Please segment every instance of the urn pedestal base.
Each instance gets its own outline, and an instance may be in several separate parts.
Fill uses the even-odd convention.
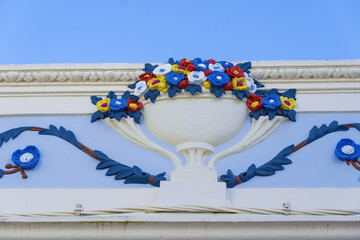
[[[210,206],[231,206],[230,202],[226,200],[226,183],[217,181],[217,172],[204,167],[193,168],[183,167],[177,169],[171,173],[171,181],[164,181],[160,182],[159,196],[158,200],[154,204],[159,204],[171,206],[191,205]]]
[[[226,184],[222,182],[209,183],[205,182],[189,182],[165,181],[160,183],[159,195],[159,199],[153,204],[160,204],[164,206],[179,206],[188,205],[211,206],[231,207],[230,201],[226,200]]]

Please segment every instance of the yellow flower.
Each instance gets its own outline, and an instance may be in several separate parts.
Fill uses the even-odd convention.
[[[164,75],[161,74],[157,74],[159,75],[155,75],[157,76],[155,77],[161,81],[166,81],[166,79]]]
[[[176,64],[175,64],[171,66],[171,70],[177,73],[181,73],[187,75],[190,73],[189,70],[188,72],[184,66],[180,66]]]
[[[248,89],[248,86],[245,78],[232,78],[233,89],[239,91],[244,91]]]
[[[167,91],[169,87],[168,83],[167,83],[166,79],[163,75],[159,74],[155,76],[157,77],[148,81],[147,84],[148,88],[152,90],[158,90],[163,92],[167,92]]]
[[[296,105],[296,101],[292,98],[290,98],[290,99],[286,97],[280,96],[280,98],[282,102],[282,105],[281,103],[280,108],[286,110],[290,110],[294,109]]]
[[[203,82],[203,87],[206,89],[210,89],[211,88],[211,84],[209,80],[207,80]]]
[[[102,100],[101,100],[96,103],[97,109],[101,112],[108,112],[109,110],[110,98],[106,98]]]

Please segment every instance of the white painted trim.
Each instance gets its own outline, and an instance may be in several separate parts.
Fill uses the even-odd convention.
[[[55,222],[42,222],[37,219],[30,223],[18,222],[0,224],[0,235],[1,239],[12,240],[19,240],[24,239],[28,240],[39,239],[74,239],[78,240],[113,239],[159,240],[157,239],[170,240],[198,240],[202,239],[211,240],[227,239],[231,240],[274,239],[282,240],[295,239],[327,239],[331,240],[348,239],[358,240],[360,235],[359,223],[358,219],[353,219],[345,222],[341,219],[329,221],[325,219],[316,221],[312,220],[304,221],[289,221],[292,217],[285,217],[280,221],[250,221],[246,220],[242,221],[227,222],[217,221],[213,222],[199,221],[178,222],[170,221],[166,222],[152,221],[147,222],[139,220],[135,221],[136,217],[127,217],[123,219],[119,218],[112,221],[104,221],[100,218],[96,219],[83,218],[82,222],[60,222],[55,220]],[[168,220],[173,219],[174,216],[169,216]],[[192,215],[188,218],[196,216]],[[205,216],[195,215],[199,217]]]
[[[360,221],[358,200],[360,196],[360,189],[245,189],[237,188],[228,190],[229,197],[233,200],[233,209],[240,208],[244,211],[238,214],[230,213],[209,214],[222,206],[197,206],[198,210],[206,210],[199,213],[181,213],[181,211],[189,210],[190,206],[172,206],[174,211],[166,213],[171,207],[161,206],[162,213],[146,212],[156,209],[156,206],[146,205],[157,198],[158,188],[149,189],[0,189],[0,211],[13,211],[12,215],[0,216],[0,239],[44,239],[171,239],[300,239],[359,239],[360,233],[359,225]],[[285,200],[292,203],[292,210],[301,210],[300,215],[282,215],[280,207]],[[96,214],[91,216],[75,216],[73,210],[77,202],[85,205],[84,213]],[[357,215],[342,216],[336,215],[340,206],[347,211],[357,212]],[[313,214],[325,213],[322,217]],[[137,212],[135,205],[148,207],[139,207]],[[62,213],[53,213],[61,210]],[[321,209],[316,210],[320,205]]]
[[[228,189],[228,198],[232,201],[233,207],[211,206],[158,206],[150,204],[158,197],[158,187],[149,189],[0,189],[0,239],[7,239],[118,239],[247,239],[359,239],[360,233],[360,213],[358,201],[360,197],[360,189],[321,188],[317,189],[250,189],[242,188]],[[84,204],[83,214],[92,214],[75,216],[74,209],[77,203]],[[281,209],[281,205],[285,201],[292,203],[290,215]],[[225,209],[239,212],[223,213]],[[343,211],[339,210],[339,206],[343,206]],[[341,213],[351,215],[337,215]]]
[[[355,188],[241,188],[227,189],[227,200],[231,202],[231,207],[219,205],[200,205],[196,203],[192,205],[158,205],[159,193],[159,188],[137,189],[126,188],[124,189],[0,189],[0,216],[8,216],[8,220],[19,215],[34,217],[41,215],[56,216],[70,216],[74,215],[75,204],[81,203],[84,207],[84,212],[94,215],[110,215],[122,213],[163,212],[165,208],[167,212],[199,212],[206,213],[219,212],[238,213],[241,215],[248,213],[256,215],[281,215],[283,211],[283,203],[288,201],[291,205],[291,214],[302,216],[313,216],[320,215],[327,216],[340,215],[341,211],[350,215],[356,214],[360,218],[360,212],[358,200],[360,197],[360,189]],[[266,195],[266,201],[263,200]]]

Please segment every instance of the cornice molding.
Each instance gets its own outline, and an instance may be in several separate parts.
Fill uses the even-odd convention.
[[[0,110],[0,115],[37,114],[89,114],[94,111],[93,107],[89,102],[89,96],[93,95],[104,96],[111,90],[120,93],[128,90],[127,85],[137,80],[142,71],[144,64],[124,63],[103,63],[99,64],[55,64],[9,65],[0,65],[0,99],[5,107]],[[298,99],[297,112],[355,112],[360,111],[360,105],[348,104],[342,104],[338,99],[348,98],[355,102],[360,101],[360,60],[318,60],[298,61],[252,61],[252,76],[266,85],[266,89],[276,88],[282,91],[292,88],[297,89],[297,95]],[[68,108],[66,104],[76,105],[76,108]]]
[[[126,82],[136,80],[142,72],[143,64],[133,64],[127,63],[121,64],[103,63],[101,64],[51,64],[7,65],[0,65],[0,84],[15,83],[19,84],[24,83],[74,83],[115,82]],[[313,60],[307,61],[253,61],[252,76],[259,80],[273,81],[277,82],[283,80],[313,80],[317,81],[326,79],[329,80],[350,79],[360,81],[360,60],[327,60],[323,61]]]
[[[298,61],[290,61],[294,64],[276,64],[271,65],[263,64],[259,62],[255,62],[252,72],[252,76],[259,80],[281,80],[310,79],[314,80],[327,79],[360,79],[360,61],[356,60],[351,61],[306,61],[302,62]]]

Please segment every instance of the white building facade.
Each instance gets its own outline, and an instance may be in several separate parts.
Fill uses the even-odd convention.
[[[290,89],[296,89],[296,97],[286,97],[296,99],[296,107],[276,112],[272,117],[269,109],[262,115],[252,118],[247,103],[248,95],[239,100],[235,92],[226,89],[218,98],[214,89],[192,82],[202,90],[193,93],[184,87],[171,98],[168,91],[160,91],[154,103],[142,93],[136,94],[141,98],[126,98],[127,104],[136,109],[131,114],[142,112],[139,124],[129,115],[118,120],[115,113],[111,119],[105,109],[113,102],[105,100],[109,90],[114,92],[119,100],[126,91],[135,92],[127,86],[144,78],[144,64],[57,64],[35,65],[0,65],[0,128],[2,144],[0,151],[0,168],[3,174],[0,180],[0,239],[305,239],[360,239],[359,181],[360,165],[357,160],[360,155],[360,60],[330,60],[326,61],[252,61],[251,73],[247,77],[261,82],[264,86],[257,85],[258,91],[268,92],[276,88],[284,104],[284,93]],[[39,161],[34,168],[17,167],[14,158],[15,150],[20,149],[19,159],[24,163],[25,146],[35,146],[39,151]],[[91,122],[91,118],[96,111],[104,113],[106,118]],[[296,122],[291,115],[290,110],[296,111]],[[263,93],[262,99],[274,95]],[[37,155],[31,152],[31,162]],[[191,85],[190,71],[186,74]],[[345,144],[339,143],[342,139],[347,139]],[[345,159],[339,159],[339,151]]]

